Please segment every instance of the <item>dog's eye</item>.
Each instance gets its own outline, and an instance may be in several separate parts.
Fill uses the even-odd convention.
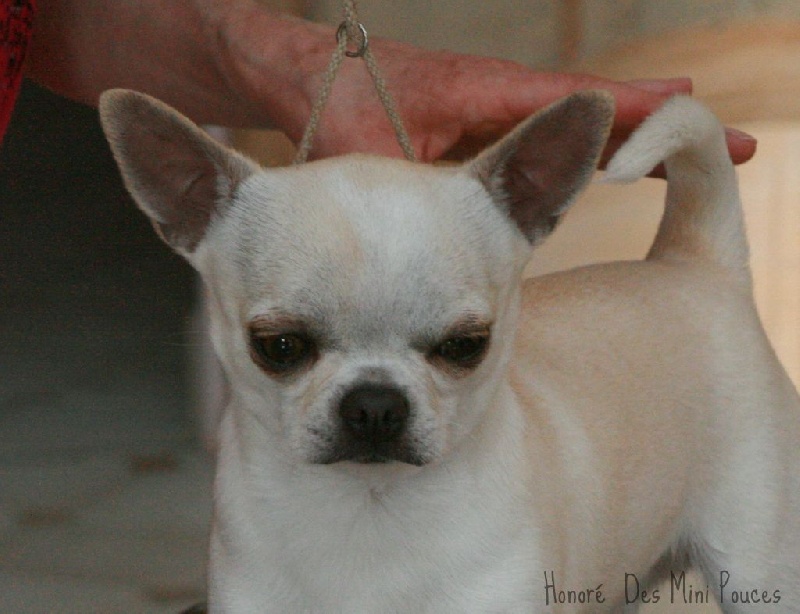
[[[478,365],[483,357],[488,346],[489,338],[488,334],[470,334],[450,337],[444,341],[433,350],[433,357],[444,360],[451,365],[461,368],[472,368]]]
[[[307,336],[297,333],[282,333],[266,335],[251,335],[251,347],[259,363],[269,371],[279,374],[283,374],[300,366],[312,358],[315,353],[315,345]]]

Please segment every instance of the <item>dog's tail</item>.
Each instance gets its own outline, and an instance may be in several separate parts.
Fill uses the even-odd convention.
[[[614,156],[607,166],[605,182],[631,182],[643,177],[663,160],[668,179],[665,211],[654,242],[647,256],[647,260],[692,258],[710,261],[739,273],[743,279],[749,280],[749,255],[736,174],[728,152],[723,126],[706,107],[689,97],[677,96],[666,102],[664,106],[646,120]]]

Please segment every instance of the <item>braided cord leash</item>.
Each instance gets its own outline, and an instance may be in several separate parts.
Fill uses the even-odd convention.
[[[399,114],[394,100],[379,69],[375,58],[370,49],[366,29],[358,20],[356,0],[343,0],[344,18],[336,33],[337,44],[323,78],[323,85],[313,106],[306,129],[301,140],[293,164],[300,164],[306,162],[310,153],[323,109],[331,92],[332,86],[340,66],[345,57],[356,58],[363,58],[380,100],[391,122],[397,139],[407,159],[411,161],[417,161],[410,139]],[[357,51],[348,51],[348,43],[357,44]]]

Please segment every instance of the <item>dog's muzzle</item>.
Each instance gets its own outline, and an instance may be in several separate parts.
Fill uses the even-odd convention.
[[[339,402],[338,409],[338,436],[327,454],[319,460],[324,464],[342,461],[351,461],[361,463],[382,463],[397,461],[417,465],[423,464],[423,460],[410,444],[408,436],[408,425],[411,413],[410,403],[405,393],[395,387],[381,384],[361,384],[346,392]]]

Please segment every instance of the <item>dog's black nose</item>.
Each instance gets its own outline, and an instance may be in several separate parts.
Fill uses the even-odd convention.
[[[409,404],[405,395],[395,388],[381,385],[363,385],[352,389],[342,399],[338,409],[345,429],[354,439],[374,443],[395,441],[404,431],[409,413]]]

